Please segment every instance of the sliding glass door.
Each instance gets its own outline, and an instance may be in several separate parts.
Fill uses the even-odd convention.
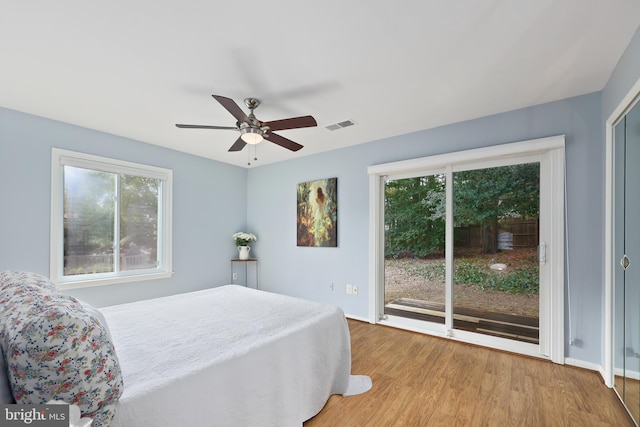
[[[377,321],[394,326],[440,335],[530,355],[550,357],[554,361],[562,361],[564,329],[556,326],[562,325],[564,236],[563,139],[543,142],[551,148],[527,150],[529,144],[517,143],[502,146],[515,152],[510,155],[501,155],[497,149],[478,150],[371,167],[373,200],[371,213],[374,242],[372,263],[376,286],[371,298]]]
[[[385,314],[445,325],[447,284],[451,282],[453,328],[537,344],[539,340],[539,279],[537,251],[539,243],[540,169],[539,161],[495,167],[461,170],[452,173],[453,201],[453,278],[446,278],[446,175],[442,173],[407,178],[389,179],[385,182],[384,220],[385,224],[385,281],[384,286]]]
[[[445,175],[440,173],[408,178],[390,179],[385,182],[385,206],[384,219],[385,237],[384,241],[385,259],[385,279],[384,284],[385,314],[444,324],[446,287],[445,278]]]
[[[463,170],[453,173],[454,263],[453,276],[453,325],[455,329],[463,330],[537,344],[539,340],[539,289],[540,281],[537,251],[539,244],[540,195],[540,162],[532,162],[496,167]]]

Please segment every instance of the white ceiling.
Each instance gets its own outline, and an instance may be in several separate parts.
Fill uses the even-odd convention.
[[[4,1],[0,9],[0,106],[159,145],[240,166],[247,166],[248,151],[226,152],[239,135],[236,131],[177,129],[175,123],[233,126],[236,120],[209,95],[214,94],[231,97],[244,109],[243,98],[255,97],[263,101],[255,114],[262,122],[307,114],[315,116],[319,127],[277,132],[306,146],[295,154],[266,141],[258,145],[256,166],[601,90],[640,23],[640,0],[456,0],[297,1],[115,0],[102,2],[81,0]],[[327,125],[350,119],[358,125],[335,131],[326,130]]]

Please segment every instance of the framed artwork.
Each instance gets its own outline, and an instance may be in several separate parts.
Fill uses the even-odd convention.
[[[337,247],[337,178],[330,178],[300,183],[297,187],[297,246],[310,247]]]

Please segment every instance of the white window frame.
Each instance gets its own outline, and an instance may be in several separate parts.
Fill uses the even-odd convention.
[[[384,181],[389,175],[396,179],[420,174],[447,173],[449,177],[455,170],[466,169],[475,162],[476,167],[501,164],[517,158],[536,156],[541,160],[541,188],[546,187],[551,190],[541,194],[540,209],[549,211],[548,229],[540,230],[541,236],[546,235],[546,263],[540,272],[542,280],[549,284],[549,293],[540,292],[541,307],[540,328],[542,338],[539,346],[525,345],[511,340],[490,338],[481,340],[483,345],[503,350],[549,359],[555,363],[564,364],[564,287],[564,239],[565,235],[564,200],[564,174],[565,170],[564,157],[565,135],[517,142],[390,163],[370,166],[368,170],[370,185],[370,248],[369,323],[379,323],[478,344],[472,333],[461,331],[454,332],[445,325],[435,325],[432,329],[406,321],[393,323],[384,321],[384,297],[383,293],[384,269]],[[452,224],[452,194],[447,194],[447,222]],[[452,225],[448,225],[447,245],[452,245]],[[452,295],[446,295],[450,301]]]
[[[50,244],[50,279],[62,290],[141,281],[172,277],[172,185],[173,175],[172,170],[168,169],[56,148],[52,149],[51,178],[51,211]],[[123,174],[158,179],[162,181],[161,191],[159,195],[158,230],[158,258],[159,264],[157,268],[137,271],[91,274],[75,276],[64,276],[64,166],[70,166],[118,174]]]

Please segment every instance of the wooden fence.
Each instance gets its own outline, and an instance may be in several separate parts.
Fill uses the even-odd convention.
[[[64,265],[65,275],[85,274],[110,272],[114,271],[114,258],[113,254],[99,254],[95,255],[68,255],[64,257]],[[149,254],[143,253],[133,254],[120,255],[120,270],[124,271],[137,270],[158,267],[155,261]]]
[[[539,243],[539,219],[528,219],[514,218],[516,219],[500,220],[499,222],[498,239],[499,249],[519,248],[528,247],[537,247]],[[462,247],[478,248],[483,246],[484,230],[480,223],[466,226],[454,228],[454,236],[455,246]]]

